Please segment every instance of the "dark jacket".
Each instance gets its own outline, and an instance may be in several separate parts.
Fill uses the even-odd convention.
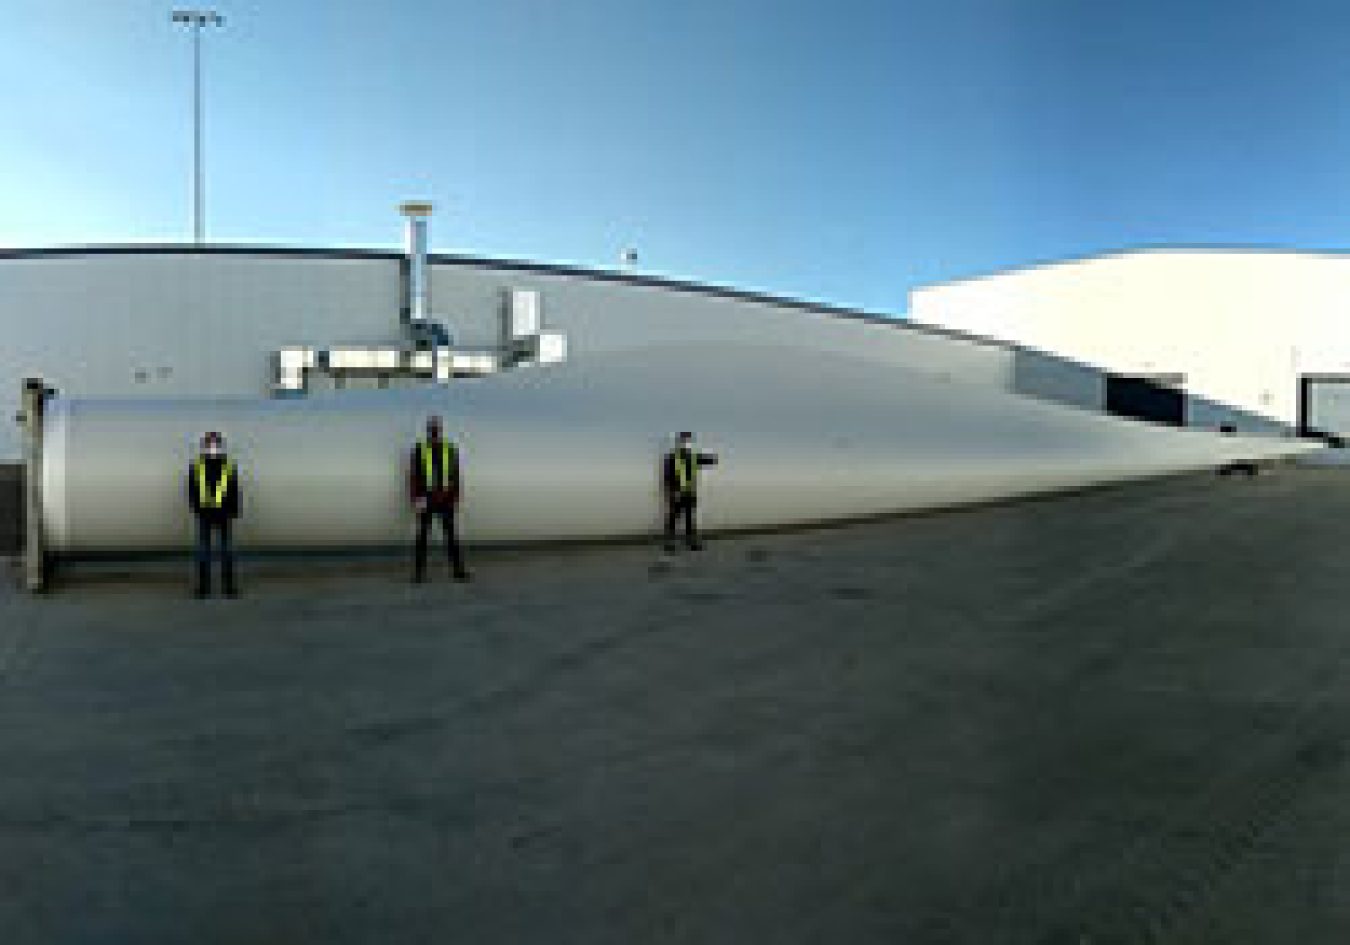
[[[665,493],[671,498],[681,495],[696,495],[698,481],[697,468],[717,464],[717,457],[712,454],[699,453],[691,450],[674,449],[668,452],[663,465],[663,485]],[[687,468],[693,474],[690,489],[686,492],[682,490],[679,475],[676,468],[676,457],[677,453],[683,453]]]
[[[426,498],[429,509],[453,508],[458,501],[460,490],[460,475],[458,449],[454,443],[450,443],[449,466],[447,470],[442,468],[444,458],[441,444],[448,441],[443,440],[431,446],[432,470],[432,481],[427,483],[420,443],[414,445],[410,453],[409,468],[409,492],[412,499]]]
[[[197,462],[205,463],[207,494],[213,498],[228,458],[222,455],[214,457],[200,456],[189,465],[185,481],[190,509],[197,515],[216,520],[232,519],[240,515],[241,493],[238,469],[231,464],[232,470],[219,507],[202,504],[198,485]]]

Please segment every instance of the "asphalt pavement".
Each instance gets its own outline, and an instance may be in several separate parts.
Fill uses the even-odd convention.
[[[184,562],[94,563],[67,569],[51,595],[33,598],[0,580],[0,942],[26,943],[831,943],[1345,943],[1350,932],[1350,469],[1282,467],[1256,478],[1188,476],[1068,496],[824,529],[715,539],[698,555],[624,544],[475,553],[476,582],[409,585],[403,560],[246,560],[243,600],[191,600]]]

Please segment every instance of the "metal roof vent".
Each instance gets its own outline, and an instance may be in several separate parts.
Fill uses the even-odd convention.
[[[425,201],[408,201],[400,205],[400,212],[407,220],[406,227],[405,250],[407,258],[407,282],[405,288],[407,303],[407,319],[414,324],[423,323],[429,318],[429,282],[427,268],[427,219],[433,211],[433,204]]]

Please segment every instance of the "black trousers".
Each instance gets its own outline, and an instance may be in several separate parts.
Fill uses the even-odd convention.
[[[197,515],[197,540],[195,557],[197,568],[197,591],[208,592],[211,585],[211,566],[213,535],[221,568],[223,588],[228,592],[235,590],[234,559],[231,538],[230,519],[203,515]]]
[[[447,554],[455,574],[463,574],[465,569],[457,532],[455,508],[446,509],[430,509],[417,515],[417,530],[415,550],[415,576],[422,577],[425,573],[427,557],[427,545],[433,517],[439,519],[445,538]]]
[[[683,517],[687,544],[694,545],[697,541],[697,528],[695,518],[697,500],[694,495],[685,495],[676,494],[667,497],[667,512],[665,530],[666,541],[672,544],[675,540],[678,521]]]

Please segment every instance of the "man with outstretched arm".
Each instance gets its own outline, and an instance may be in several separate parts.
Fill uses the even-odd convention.
[[[694,448],[692,431],[683,431],[678,435],[676,447],[667,453],[663,466],[663,488],[666,504],[665,548],[669,553],[678,550],[676,531],[678,521],[683,518],[686,544],[690,550],[699,550],[703,546],[698,537],[696,522],[699,468],[717,464],[717,455],[697,452]]]

